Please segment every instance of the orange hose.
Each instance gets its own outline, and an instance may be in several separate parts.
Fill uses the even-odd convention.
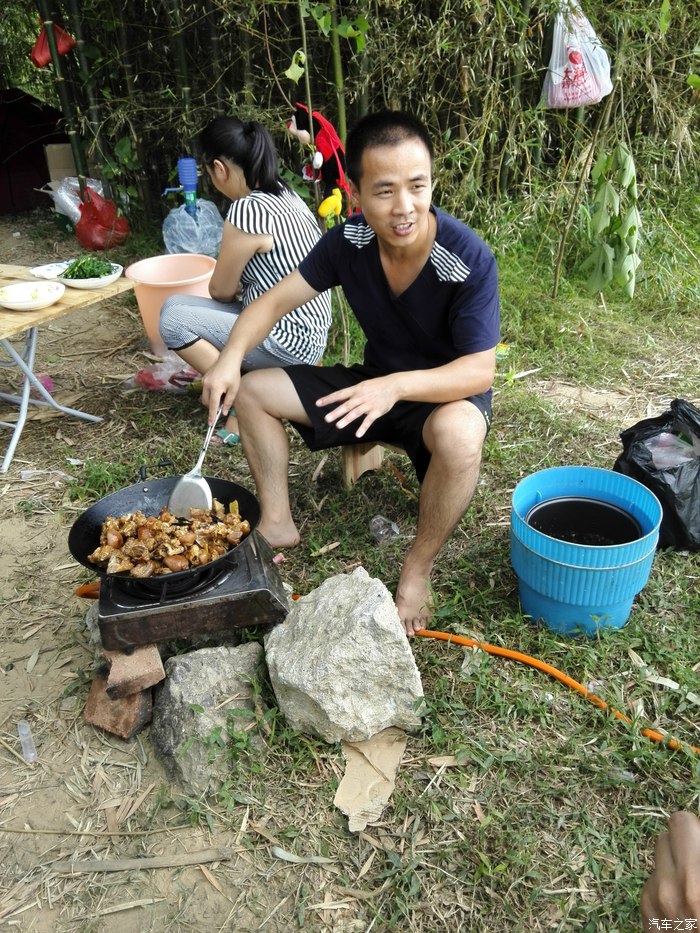
[[[602,698],[591,692],[583,685],[556,668],[539,659],[520,652],[477,641],[466,637],[434,630],[423,629],[415,632],[417,636],[442,640],[473,648],[478,648],[488,653],[517,661],[538,669],[563,683],[580,694],[599,709],[608,710],[612,717],[633,726],[633,721],[626,715],[610,706]],[[649,728],[643,728],[640,734],[647,738],[665,745],[672,749],[688,749],[700,755],[700,748],[692,745],[687,745]]]

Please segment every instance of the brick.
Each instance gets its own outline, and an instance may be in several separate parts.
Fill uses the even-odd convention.
[[[160,653],[154,643],[134,648],[130,653],[119,651],[111,651],[104,649],[102,653],[110,666],[106,690],[108,695],[113,699],[126,697],[140,692],[158,683],[166,677]]]
[[[140,693],[114,700],[106,693],[107,679],[106,674],[98,673],[93,680],[84,711],[84,717],[86,722],[124,739],[130,739],[152,719],[152,691],[148,689]]]

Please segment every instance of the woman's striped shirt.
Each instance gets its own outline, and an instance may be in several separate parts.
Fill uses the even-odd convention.
[[[301,198],[289,189],[283,188],[278,196],[255,189],[247,196],[232,203],[226,220],[245,233],[270,235],[273,240],[272,251],[265,253],[257,253],[248,261],[241,275],[242,302],[244,307],[263,294],[296,268],[320,238],[321,234],[314,216]],[[309,302],[285,315],[273,328],[271,335],[281,346],[302,362],[316,363],[323,354],[331,321],[331,292],[327,290]]]

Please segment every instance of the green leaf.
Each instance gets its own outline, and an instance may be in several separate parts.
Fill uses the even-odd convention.
[[[620,200],[617,192],[610,182],[605,182],[597,193],[593,205],[591,215],[593,232],[597,235],[600,235],[609,227],[612,215],[617,215],[619,211],[619,206]]]
[[[687,82],[690,87],[694,89],[700,89],[700,75],[692,74],[687,77]]]
[[[284,72],[284,76],[296,83],[298,82],[304,73],[304,66],[306,61],[306,57],[302,49],[297,49],[294,54],[289,68]]]
[[[627,146],[623,143],[619,143],[616,149],[613,157],[613,161],[618,171],[616,180],[619,187],[626,189],[636,177],[634,160]]]
[[[311,14],[319,27],[323,35],[327,37],[330,33],[331,23],[331,17],[330,10],[327,4],[315,4],[311,9]]]
[[[604,290],[613,278],[613,266],[615,255],[613,248],[605,243],[600,243],[580,266],[582,273],[591,270],[586,285],[591,294],[596,294]]]
[[[663,37],[666,33],[670,25],[670,0],[662,0],[662,2],[659,17],[660,32]]]
[[[118,140],[114,148],[114,154],[119,161],[123,163],[130,160],[132,156],[132,147],[130,138],[127,135]]]
[[[624,287],[625,294],[630,298],[634,297],[636,278],[636,270],[642,261],[638,257],[635,253],[631,252],[616,266],[615,273],[615,280]]]
[[[624,215],[619,232],[620,236],[632,252],[636,252],[639,239],[639,232],[641,225],[641,220],[639,212],[636,205],[632,204],[628,208]]]
[[[340,36],[344,38],[353,38],[359,35],[359,32],[350,21],[345,19],[339,23],[337,27],[337,31]]]
[[[591,172],[591,177],[593,182],[597,183],[601,177],[605,176],[610,168],[611,158],[607,153],[601,150],[598,156]]]

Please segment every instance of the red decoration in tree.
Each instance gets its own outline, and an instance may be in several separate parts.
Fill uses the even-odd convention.
[[[51,60],[51,55],[45,26],[40,19],[41,30],[32,50],[29,57],[32,62],[37,68],[41,68],[47,65]],[[58,25],[53,24],[54,33],[58,54],[63,55],[72,50],[77,44],[76,40]]]

